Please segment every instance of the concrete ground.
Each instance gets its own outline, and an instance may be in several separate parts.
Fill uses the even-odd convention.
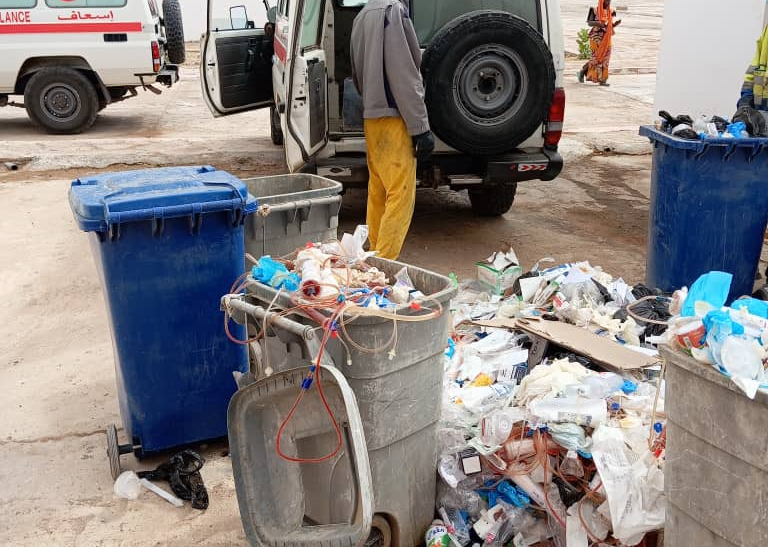
[[[119,422],[111,344],[102,295],[86,236],[76,228],[66,199],[70,179],[97,171],[161,165],[209,163],[241,175],[281,172],[281,151],[270,144],[267,116],[261,112],[214,120],[201,102],[197,69],[186,67],[179,85],[159,97],[147,93],[104,110],[92,131],[82,136],[50,137],[35,131],[21,110],[0,109],[0,161],[20,164],[20,171],[0,172],[0,296],[5,303],[0,312],[0,382],[5,392],[0,421],[0,546],[217,546],[246,545],[234,491],[231,466],[223,445],[202,448],[207,462],[202,472],[212,501],[207,512],[174,508],[147,492],[134,502],[114,499],[105,451],[104,427]],[[466,196],[448,192],[420,191],[412,229],[402,259],[463,278],[473,275],[474,263],[507,242],[512,244],[526,267],[548,255],[558,261],[588,260],[632,282],[643,279],[649,185],[649,144],[637,136],[637,126],[654,121],[652,104],[662,0],[629,3],[620,15],[626,22],[617,36],[611,88],[575,84],[578,60],[568,60],[566,125],[562,147],[567,166],[561,177],[550,183],[522,183],[512,211],[497,220],[473,217]],[[562,0],[567,44],[575,44],[575,34],[584,21],[589,1]],[[342,228],[350,230],[365,218],[364,192],[351,191],[344,197]],[[154,466],[156,460],[142,464],[128,457],[123,465],[135,469]]]

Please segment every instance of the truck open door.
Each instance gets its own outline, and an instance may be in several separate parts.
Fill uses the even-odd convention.
[[[288,3],[286,18],[278,15],[276,49],[276,63],[283,63],[285,70],[285,104],[278,106],[284,118],[286,161],[290,171],[297,171],[307,164],[328,143],[328,79],[326,63],[326,54],[323,48],[323,22],[326,0],[299,0]]]
[[[235,0],[207,0],[207,30],[202,40],[200,72],[203,97],[214,116],[222,116],[250,110],[269,107],[274,104],[274,95],[272,87],[273,45],[273,30],[267,35],[265,25],[267,17],[266,6],[254,0],[250,0],[247,6]]]

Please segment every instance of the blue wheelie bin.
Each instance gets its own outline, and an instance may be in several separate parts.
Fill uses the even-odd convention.
[[[692,284],[700,275],[717,270],[733,274],[730,299],[752,293],[768,219],[768,138],[688,140],[678,138],[650,127],[641,127],[640,134],[649,138],[654,144],[650,204],[647,267],[647,285],[669,291]]]
[[[107,429],[109,463],[114,476],[120,473],[119,454],[133,452],[139,457],[167,449],[227,435],[227,405],[236,388],[232,371],[248,371],[247,349],[226,339],[219,300],[244,271],[244,218],[257,208],[244,183],[226,172],[205,166],[152,169],[103,174],[73,181],[68,198],[78,226],[89,234],[91,247],[104,292],[113,343],[120,412],[130,444],[118,446],[115,426]],[[234,336],[245,337],[243,327],[235,326]]]

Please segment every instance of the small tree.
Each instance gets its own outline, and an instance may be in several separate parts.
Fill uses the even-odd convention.
[[[577,39],[577,43],[579,51],[579,59],[588,60],[591,56],[591,50],[589,40],[589,30],[583,27],[578,33]]]

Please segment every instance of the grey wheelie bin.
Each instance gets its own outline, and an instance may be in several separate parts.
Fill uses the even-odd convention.
[[[441,407],[443,356],[449,329],[449,301],[457,292],[449,278],[407,265],[410,277],[416,288],[426,295],[425,305],[445,312],[426,321],[394,323],[390,318],[360,317],[349,320],[346,330],[353,343],[341,341],[345,336],[329,339],[322,363],[334,373],[322,373],[322,381],[343,392],[350,387],[355,405],[330,405],[343,433],[343,452],[322,463],[292,463],[275,456],[275,438],[300,390],[309,366],[316,360],[323,333],[312,320],[298,313],[285,318],[270,312],[271,329],[262,366],[275,372],[270,378],[242,383],[229,408],[229,431],[236,485],[244,527],[252,545],[282,545],[276,538],[291,538],[287,545],[356,545],[362,536],[370,545],[412,547],[420,544],[434,514],[437,450],[437,430]],[[332,450],[336,442],[335,429],[312,386],[282,434],[284,449],[311,458]],[[223,303],[241,314],[239,321],[260,322],[276,295],[275,289],[252,281],[245,299]],[[392,279],[405,264],[374,258],[367,261]],[[362,427],[368,466],[354,452],[358,446],[356,426],[358,415]],[[293,308],[289,295],[279,295],[272,310]],[[291,494],[266,508],[262,500],[279,494],[286,487]],[[273,477],[289,473],[293,480],[288,487]],[[397,315],[425,313],[401,305]],[[332,537],[316,535],[329,526],[335,526]],[[367,498],[363,488],[369,479],[373,494]],[[329,539],[320,543],[312,541],[314,537]],[[373,516],[368,523],[368,503]],[[396,345],[387,344],[395,335]]]
[[[258,198],[259,206],[257,213],[248,217],[245,226],[245,250],[256,258],[266,255],[280,257],[291,253],[311,242],[325,242],[337,239],[338,218],[342,200],[341,193],[344,187],[338,182],[316,175],[298,173],[294,174],[245,179],[249,193]]]

